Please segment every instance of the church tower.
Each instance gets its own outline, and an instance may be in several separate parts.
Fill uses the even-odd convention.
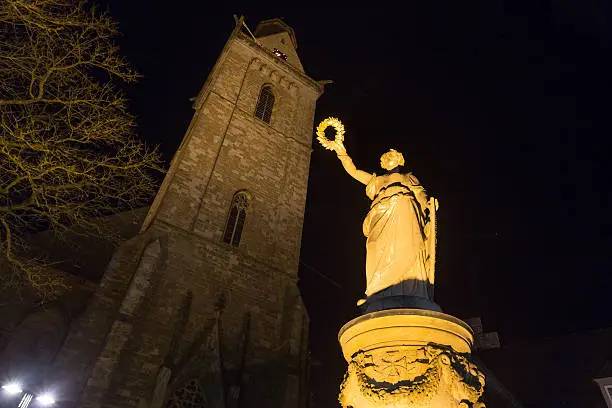
[[[306,75],[296,52],[297,42],[292,28],[279,19],[262,21],[252,35],[240,18],[194,103],[195,114],[139,234],[117,250],[92,301],[79,321],[74,324],[54,367],[66,406],[92,407],[177,408],[303,407],[307,401],[307,340],[308,318],[296,284],[308,177],[315,104],[324,87]]]

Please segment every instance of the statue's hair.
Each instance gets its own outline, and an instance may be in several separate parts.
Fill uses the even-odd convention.
[[[386,170],[391,170],[395,167],[391,167],[387,164],[389,160],[395,160],[397,164],[397,166],[403,166],[405,162],[402,153],[397,151],[394,149],[390,149],[390,150],[382,155],[380,159],[381,163],[381,167]]]

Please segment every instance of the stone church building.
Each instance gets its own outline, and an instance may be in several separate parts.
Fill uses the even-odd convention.
[[[2,323],[0,367],[4,381],[18,378],[27,392],[52,391],[56,396],[58,407],[176,408],[305,407],[308,394],[308,317],[297,286],[298,263],[307,188],[315,106],[324,86],[306,75],[296,52],[297,44],[293,30],[280,19],[262,21],[251,36],[239,19],[194,104],[194,116],[157,195],[139,226],[114,253],[96,285],[83,280],[74,286],[81,295],[60,297],[55,303],[23,314],[10,323]]]

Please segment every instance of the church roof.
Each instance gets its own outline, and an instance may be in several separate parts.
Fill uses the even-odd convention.
[[[294,30],[281,19],[279,18],[274,18],[261,21],[256,27],[254,35],[259,38],[283,32],[287,32],[291,39],[294,49],[297,49],[297,42]]]
[[[143,221],[148,211],[149,207],[140,208],[92,220],[91,221],[114,233],[114,240],[94,234],[64,233],[60,238],[51,231],[42,232],[26,237],[29,248],[33,253],[46,256],[55,269],[94,282],[99,282],[107,267],[118,243],[122,242],[138,234]]]

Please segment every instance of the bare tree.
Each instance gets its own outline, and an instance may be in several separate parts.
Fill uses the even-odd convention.
[[[71,231],[102,233],[94,218],[145,204],[153,195],[157,185],[154,172],[161,170],[159,154],[136,139],[134,132],[134,118],[127,112],[125,96],[113,85],[114,81],[134,82],[139,76],[118,54],[118,48],[112,40],[118,35],[116,23],[87,3],[70,0],[0,0],[0,253],[8,262],[10,273],[5,274],[1,284],[28,284],[42,292],[50,292],[58,283],[52,274],[45,273],[44,260],[27,255],[25,236],[29,232],[50,229],[59,234]]]

